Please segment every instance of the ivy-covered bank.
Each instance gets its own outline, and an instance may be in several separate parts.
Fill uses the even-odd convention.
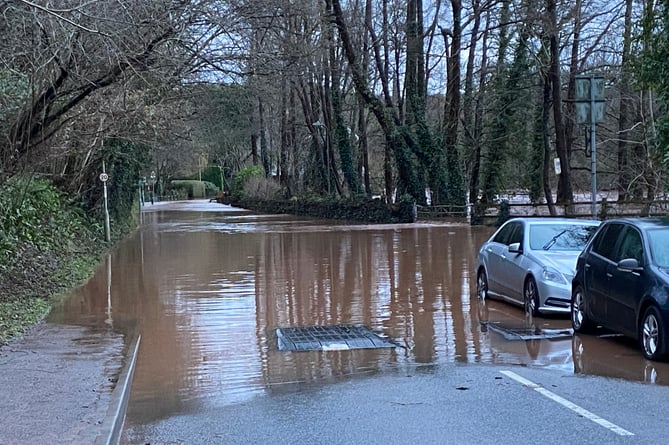
[[[407,223],[414,222],[416,217],[414,204],[409,201],[403,201],[392,206],[388,206],[382,200],[365,200],[343,199],[336,200],[316,199],[269,199],[246,197],[237,199],[224,197],[217,199],[221,202],[260,212],[276,214],[282,213],[319,218],[369,222],[370,223]]]
[[[26,328],[37,322],[47,314],[53,302],[66,291],[80,284],[91,275],[100,260],[102,254],[110,245],[105,241],[104,224],[89,217],[80,204],[67,197],[48,181],[43,179],[21,177],[11,179],[0,185],[0,345],[22,334]],[[112,243],[126,234],[134,225],[132,218],[126,217],[124,225],[115,220]]]
[[[334,219],[375,223],[407,223],[416,221],[416,207],[415,202],[410,196],[406,195],[397,203],[389,205],[380,199],[369,199],[362,195],[346,198],[327,197],[310,195],[285,199],[284,191],[275,179],[266,177],[261,167],[257,166],[248,166],[241,169],[233,175],[231,187],[226,194],[218,194],[216,200],[221,203],[232,205],[255,211],[274,214],[289,214],[327,219]]]

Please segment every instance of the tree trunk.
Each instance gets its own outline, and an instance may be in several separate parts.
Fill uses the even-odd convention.
[[[556,152],[560,161],[561,171],[558,177],[557,204],[568,205],[573,204],[573,194],[570,167],[570,160],[567,151],[567,146],[563,113],[562,109],[560,63],[560,50],[558,38],[556,0],[546,0],[546,7],[550,52],[550,66],[549,73],[552,92],[553,117],[554,121]]]
[[[565,132],[566,154],[567,159],[571,160],[572,149],[575,138],[575,122],[576,118],[575,113],[575,100],[576,78],[579,68],[579,63],[580,39],[582,24],[582,0],[575,0],[573,8],[573,36],[571,49],[569,73],[567,88],[567,100],[565,118]]]
[[[630,99],[630,77],[629,68],[631,45],[632,12],[633,0],[626,0],[625,19],[625,24],[623,38],[623,49],[621,65],[621,78],[619,86],[620,96],[618,132],[618,202],[628,201],[628,191],[630,184],[630,178],[628,152],[628,142],[629,120],[628,102]]]
[[[553,201],[552,190],[550,184],[550,175],[551,147],[549,137],[549,128],[551,101],[551,83],[549,74],[543,74],[543,93],[542,98],[543,108],[542,117],[541,121],[542,125],[543,145],[544,150],[543,163],[543,187],[545,199],[551,216],[556,216],[557,212]]]
[[[327,34],[328,38],[330,78],[331,78],[330,99],[334,123],[334,127],[328,127],[334,129],[334,137],[332,138],[338,149],[341,169],[348,187],[349,193],[353,196],[360,194],[360,180],[355,167],[353,149],[348,127],[346,127],[343,115],[340,86],[340,73],[335,48],[334,26],[329,26]],[[342,196],[342,191],[339,185],[338,170],[335,164],[334,153],[330,153],[330,172],[337,186],[338,193]],[[331,11],[331,7],[326,0],[327,9]]]
[[[494,109],[492,113],[492,121],[490,132],[492,140],[487,151],[487,158],[482,169],[481,181],[483,190],[481,201],[485,204],[494,201],[494,195],[499,192],[501,183],[500,174],[506,163],[507,151],[508,129],[511,120],[504,115],[508,113],[509,102],[513,99],[506,89],[506,82],[508,70],[505,66],[510,42],[509,23],[510,19],[509,0],[502,0],[499,22],[498,50],[493,81],[493,92],[499,97],[494,100]]]
[[[479,174],[481,167],[481,158],[483,130],[484,100],[486,96],[486,74],[488,67],[487,57],[488,55],[488,41],[490,17],[489,10],[486,14],[486,27],[483,34],[481,53],[481,66],[479,78],[479,89],[476,101],[473,131],[473,135],[474,157],[471,171],[470,182],[470,202],[475,204],[478,200],[478,196],[480,187],[480,179]]]
[[[453,21],[450,48],[447,58],[447,88],[445,101],[443,137],[447,178],[445,203],[464,205],[466,201],[458,153],[458,131],[460,119],[460,98],[461,78],[460,69],[462,30],[461,23],[462,5],[460,0],[451,0],[452,16]],[[447,45],[447,34],[443,29],[445,44]]]
[[[259,97],[258,104],[259,119],[260,147],[260,157],[265,176],[268,177],[271,175],[271,170],[269,150],[269,146],[267,136],[267,131],[265,121],[265,117],[264,104],[263,100]]]
[[[474,102],[474,65],[477,54],[476,48],[481,19],[480,0],[474,0],[472,4],[474,19],[472,26],[465,74],[463,104],[463,121],[464,135],[466,146],[473,150],[465,151],[465,161],[466,171],[469,175],[469,203],[475,203],[478,195],[478,177],[480,169],[480,146],[475,138],[474,131],[474,121],[475,117]],[[485,71],[485,47],[481,55],[481,65],[480,69],[482,73]],[[479,85],[479,93],[484,86],[482,81]],[[484,47],[487,30],[484,34]]]
[[[387,146],[386,150],[390,150],[397,163],[397,171],[400,182],[399,193],[409,193],[415,201],[421,204],[425,203],[424,188],[417,174],[417,167],[411,155],[411,150],[415,147],[416,143],[407,131],[401,131],[399,117],[396,109],[392,105],[392,99],[389,93],[387,76],[381,71],[381,85],[387,104],[382,103],[374,92],[369,89],[367,79],[363,73],[346,24],[339,0],[332,0],[333,18],[338,28],[343,47],[356,89],[372,111],[384,134]],[[377,60],[377,67],[382,67],[383,63],[380,52],[375,48],[375,56]],[[387,151],[384,163],[389,161],[389,152]],[[388,181],[388,164],[386,164],[385,172]],[[392,194],[391,189],[386,182],[386,189]]]

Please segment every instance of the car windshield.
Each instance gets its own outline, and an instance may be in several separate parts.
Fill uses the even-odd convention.
[[[650,244],[651,255],[658,266],[665,268],[669,268],[669,227],[662,227],[664,228],[650,229],[648,232],[648,237]]]
[[[530,226],[529,239],[530,249],[535,250],[579,251],[582,250],[587,242],[597,229],[596,225],[576,224],[557,224],[535,224]]]

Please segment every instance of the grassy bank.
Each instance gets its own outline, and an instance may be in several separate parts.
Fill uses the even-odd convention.
[[[52,303],[66,291],[80,284],[92,274],[100,260],[102,254],[109,246],[105,241],[102,224],[89,218],[83,210],[61,193],[47,181],[13,178],[0,186],[0,287],[0,345],[21,334],[29,327],[43,318],[48,312]]]

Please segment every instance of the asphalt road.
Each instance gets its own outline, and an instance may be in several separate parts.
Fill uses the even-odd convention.
[[[135,427],[127,424],[121,439],[122,444],[360,444],[607,444],[666,443],[669,430],[666,415],[669,387],[594,376],[585,376],[540,368],[471,364],[455,364],[444,366],[425,366],[410,371],[398,371],[348,378],[318,386],[294,385],[274,388],[246,402],[193,410],[149,424]],[[119,401],[113,395],[124,361],[121,355],[128,350],[121,337],[108,332],[68,326],[41,324],[22,339],[0,349],[0,444],[92,444],[110,433],[105,427],[118,412]]]
[[[666,443],[669,430],[666,417],[669,388],[598,377],[567,375],[553,370],[468,364],[420,370],[410,375],[378,375],[348,380],[318,388],[308,388],[255,398],[249,402],[213,408],[166,419],[137,429],[126,428],[121,444],[298,444],[531,444],[598,444]]]
[[[0,445],[23,445],[62,444],[91,445],[102,438],[109,437],[109,429],[106,425],[110,404],[114,401],[113,394],[124,360],[125,348],[123,336],[106,329],[97,329],[40,322],[22,337],[0,348]]]

